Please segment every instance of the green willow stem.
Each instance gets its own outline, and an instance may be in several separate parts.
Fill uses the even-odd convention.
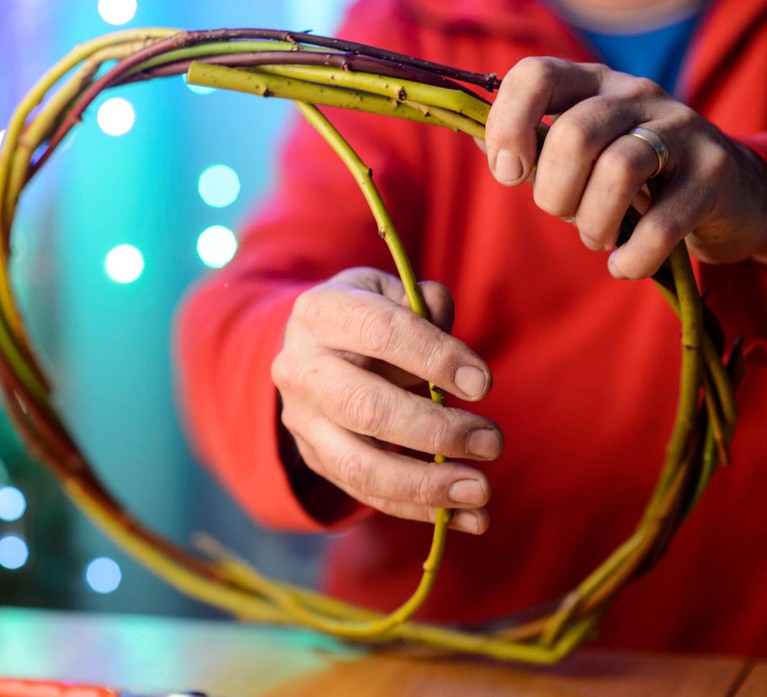
[[[490,107],[488,103],[462,91],[442,89],[405,79],[381,78],[371,74],[363,74],[332,67],[293,65],[258,66],[258,71],[303,81],[358,90],[402,101],[426,103],[431,107],[453,112],[467,117],[482,124],[486,122]]]
[[[412,311],[428,319],[428,309],[419,290],[416,277],[406,252],[379,192],[373,181],[370,170],[332,124],[315,106],[301,102],[294,102],[305,118],[326,141],[349,170],[361,190],[378,225],[379,234],[385,242],[395,263]],[[412,595],[406,602],[384,619],[371,621],[352,636],[369,636],[388,632],[392,627],[409,619],[423,604],[428,597],[435,583],[445,546],[448,525],[451,515],[447,509],[437,509],[431,548],[424,565],[421,581]],[[327,620],[319,624],[319,628],[330,626],[333,632],[348,636],[346,625],[336,623],[326,625]],[[430,384],[431,399],[444,405],[444,393]],[[435,461],[440,462],[445,460],[437,454]]]
[[[738,412],[735,397],[734,384],[709,335],[704,333],[702,337],[703,358],[705,371],[706,388],[705,392],[706,406],[710,420],[716,447],[719,451],[718,458],[724,463],[729,462],[728,446],[733,437]],[[681,318],[678,297],[661,284],[658,284],[658,288],[677,315]]]
[[[483,138],[485,127],[472,119],[456,113],[453,118],[453,123],[447,125],[439,116],[440,108],[431,109],[413,106],[406,100],[400,100],[362,91],[316,84],[272,75],[252,69],[235,68],[195,62],[189,69],[187,79],[190,84],[227,89],[267,97],[273,96],[316,105],[335,107],[397,117],[427,124],[444,126]],[[430,87],[434,91],[442,88]]]
[[[676,283],[676,292],[682,327],[682,362],[680,376],[678,407],[667,451],[666,459],[658,485],[646,511],[645,517],[652,515],[655,508],[666,489],[670,484],[680,464],[689,460],[690,439],[697,420],[697,411],[699,403],[702,366],[702,339],[703,325],[702,304],[685,244],[681,242],[674,249],[669,258]]]

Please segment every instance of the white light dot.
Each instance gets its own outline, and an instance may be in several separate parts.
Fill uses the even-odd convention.
[[[6,129],[2,129],[1,131],[0,129],[0,145],[2,144],[6,131]]]
[[[122,25],[130,21],[136,13],[137,9],[137,0],[99,0],[98,7],[99,14],[104,21],[113,25]]]
[[[122,136],[131,130],[135,122],[135,112],[132,105],[128,100],[118,97],[113,97],[105,101],[99,108],[97,114],[97,122],[102,131],[108,135],[113,136]]]
[[[236,200],[240,191],[240,183],[239,178],[235,171],[226,165],[218,164],[209,167],[201,174],[198,183],[198,191],[204,202],[210,206],[220,208],[228,206]]]
[[[85,573],[86,582],[93,590],[99,593],[106,594],[114,592],[119,586],[122,579],[122,575],[120,567],[113,559],[106,557],[100,557],[92,560],[87,566]]]
[[[212,268],[220,268],[227,264],[232,258],[237,248],[237,240],[234,234],[229,228],[219,225],[214,225],[206,229],[199,235],[197,243],[197,252],[203,263]]]
[[[26,500],[23,493],[15,487],[11,486],[5,486],[0,489],[0,519],[7,521],[15,521],[22,517],[26,509]]]
[[[188,82],[186,74],[183,77],[184,82],[190,91],[196,94],[204,95],[209,94],[215,91],[215,88],[209,87],[208,86],[192,84]]]
[[[28,547],[25,541],[20,537],[13,535],[7,535],[0,539],[0,566],[9,569],[17,569],[23,566],[27,562],[29,555]]]
[[[137,248],[128,244],[123,244],[115,247],[107,254],[105,261],[105,270],[109,277],[116,282],[125,284],[130,283],[138,279],[142,274],[144,267],[144,261],[143,256]]]

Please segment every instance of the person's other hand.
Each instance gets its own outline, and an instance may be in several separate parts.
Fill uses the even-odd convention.
[[[642,188],[658,167],[660,159],[651,145],[627,133],[637,126],[652,130],[669,149],[660,192],[642,217],[630,240],[610,254],[608,264],[611,273],[618,278],[642,279],[654,273],[679,241],[686,237],[691,252],[708,263],[729,263],[751,258],[767,262],[767,165],[747,147],[726,137],[713,125],[648,80],[613,71],[600,64],[578,64],[559,59],[534,57],[521,60],[506,74],[488,118],[485,145],[491,171],[501,184],[516,185],[530,179],[536,157],[536,127],[547,114],[554,119],[538,159],[533,178],[534,200],[542,210],[575,223],[584,244],[592,250],[614,250],[620,222],[631,203],[642,199]]]
[[[299,296],[287,325],[283,349],[273,363],[272,376],[282,398],[282,424],[292,434],[306,466],[356,500],[390,515],[422,521],[433,521],[436,507],[454,508],[451,527],[471,533],[483,533],[489,524],[485,507],[491,491],[487,477],[477,469],[455,461],[435,464],[410,453],[439,453],[451,459],[483,461],[496,458],[502,449],[502,434],[492,421],[461,409],[444,407],[409,389],[428,380],[464,400],[481,400],[491,388],[491,375],[487,364],[464,344],[449,334],[453,319],[453,300],[444,286],[428,282],[420,285],[431,314],[431,322],[418,316],[405,305],[403,286],[397,278],[371,268],[349,269]]]

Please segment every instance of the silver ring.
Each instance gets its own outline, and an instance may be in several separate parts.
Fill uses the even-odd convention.
[[[628,135],[634,136],[644,141],[653,149],[658,161],[657,168],[649,178],[653,178],[657,176],[662,172],[666,165],[669,157],[669,151],[668,147],[661,137],[653,131],[647,128],[639,126],[629,131]]]

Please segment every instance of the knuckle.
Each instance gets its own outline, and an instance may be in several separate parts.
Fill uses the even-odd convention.
[[[714,143],[707,149],[704,159],[700,166],[700,173],[706,182],[719,181],[724,177],[728,176],[730,165],[730,154],[726,148],[720,143]]]
[[[430,424],[428,431],[428,452],[432,454],[438,453],[450,455],[454,454],[461,455],[465,455],[466,451],[463,442],[457,448],[456,443],[456,438],[449,422],[441,417],[436,423]],[[446,411],[442,408],[441,411]]]
[[[522,76],[524,80],[536,84],[547,84],[556,78],[556,71],[554,63],[549,57],[528,56],[521,59],[510,72]]]
[[[423,378],[439,382],[451,378],[451,366],[460,364],[460,350],[452,337],[415,313],[410,311],[398,314],[392,324],[392,330],[388,340],[389,356],[406,355],[415,362],[415,371]]]
[[[434,342],[425,342],[419,347],[420,355],[419,359],[423,366],[425,376],[433,376],[438,379],[447,373],[446,366],[454,357],[451,350],[444,345],[444,342],[438,341]]]
[[[702,129],[705,130],[708,128],[708,122],[696,111],[686,105],[679,103],[674,103],[672,113],[676,133],[696,132]]]
[[[380,435],[388,419],[387,406],[380,390],[368,385],[357,385],[344,393],[339,401],[343,406],[347,423],[352,424],[359,433],[372,436]]]
[[[361,452],[355,451],[348,451],[340,455],[336,465],[336,474],[339,480],[345,484],[345,486],[354,491],[364,495],[369,495],[374,493],[374,470],[370,467],[366,457]]]
[[[361,308],[359,312],[355,314],[354,323],[357,329],[357,337],[363,350],[370,355],[378,357],[387,355],[392,341],[392,334],[393,312],[388,310]]]
[[[603,80],[612,70],[606,63],[602,62],[594,62],[585,65],[591,70],[597,80]]]
[[[303,435],[305,423],[300,419],[297,412],[290,408],[283,408],[283,409],[280,415],[280,421],[282,425],[294,438]]]
[[[590,152],[595,141],[595,130],[587,119],[574,116],[560,118],[551,128],[551,135],[555,140],[558,151],[568,158],[581,153]]]
[[[321,292],[317,287],[301,292],[296,298],[293,304],[291,315],[291,320],[303,325],[310,324],[312,318],[316,317],[317,311],[317,299]]]
[[[641,77],[634,77],[627,82],[626,96],[629,100],[642,101],[650,100],[659,98],[667,94],[657,83],[647,78]]]
[[[290,353],[285,351],[281,351],[272,362],[270,372],[272,381],[277,388],[281,391],[286,391],[300,388],[306,384],[308,380],[308,372],[303,361],[296,361]]]
[[[430,475],[430,470],[426,469],[423,473],[414,478],[410,488],[409,497],[413,502],[420,505],[432,507],[438,504],[437,498],[438,494],[438,485]]]
[[[600,157],[597,165],[599,169],[610,174],[607,180],[610,192],[614,192],[626,196],[630,193],[634,194],[633,189],[636,184],[636,173],[646,169],[648,154],[652,156],[653,165],[657,163],[657,158],[651,149],[644,143],[631,143],[631,147],[609,148],[604,151]]]
[[[683,237],[685,232],[680,221],[670,216],[664,216],[654,220],[653,223],[652,235],[646,241],[647,248],[650,253],[654,255],[667,255],[670,250],[677,241]]]
[[[272,382],[279,388],[285,387],[292,383],[293,373],[290,362],[285,356],[285,352],[281,350],[271,363],[270,374]]]

